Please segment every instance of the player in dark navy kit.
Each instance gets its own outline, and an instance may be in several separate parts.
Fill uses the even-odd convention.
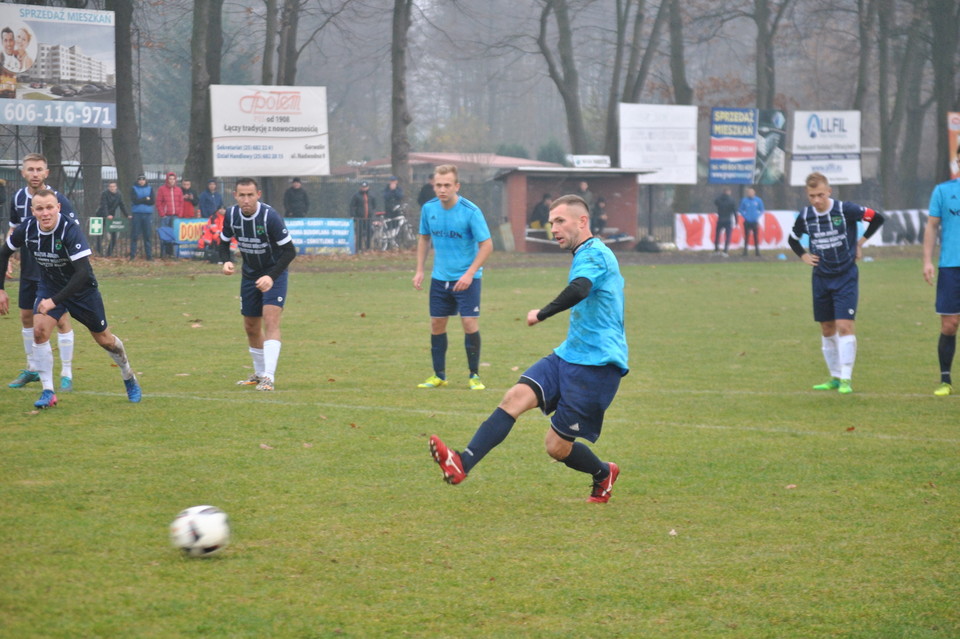
[[[812,282],[814,319],[821,324],[822,352],[831,376],[830,380],[814,386],[814,390],[835,390],[844,395],[853,391],[851,380],[857,352],[855,321],[859,292],[859,274],[856,262],[861,256],[862,246],[883,224],[884,218],[878,211],[856,204],[832,199],[828,180],[822,173],[810,173],[806,180],[806,192],[810,204],[801,211],[797,218],[788,241],[790,246],[803,262],[813,267]],[[861,220],[869,224],[858,241],[858,224]],[[809,253],[802,246],[799,239],[805,234],[809,236]]]
[[[42,188],[32,195],[33,217],[19,224],[0,249],[0,269],[6,269],[10,257],[17,248],[26,247],[41,268],[41,277],[34,305],[34,359],[43,389],[41,396],[34,406],[44,408],[55,406],[57,401],[53,386],[53,356],[49,338],[63,314],[68,312],[79,322],[88,328],[95,341],[108,352],[120,369],[128,398],[132,403],[141,401],[141,391],[121,340],[109,330],[102,299],[89,259],[92,252],[78,224],[60,212],[61,206],[54,191]],[[0,280],[0,316],[9,312],[9,299]]]
[[[20,252],[20,281],[18,303],[22,328],[22,336],[27,365],[8,386],[13,389],[41,380],[32,361],[34,336],[33,319],[33,309],[40,278],[40,270],[27,248],[22,248]],[[32,217],[31,201],[34,193],[43,188],[50,189],[45,183],[49,170],[46,158],[42,154],[33,153],[25,156],[22,161],[21,174],[28,184],[17,191],[11,200],[10,211],[10,233],[25,220]],[[72,362],[74,349],[75,335],[68,315],[64,314],[58,323],[57,344],[61,360],[60,391],[71,391],[73,386]],[[61,215],[76,220],[75,209],[67,198],[57,192],[57,198],[61,206]]]
[[[296,256],[296,249],[280,214],[267,204],[260,202],[261,192],[253,178],[239,178],[233,195],[238,204],[230,208],[224,220],[219,251],[224,275],[232,275],[236,269],[230,258],[231,239],[236,238],[238,248],[243,258],[241,288],[241,312],[255,371],[248,379],[238,381],[238,385],[255,385],[258,391],[274,391],[276,370],[281,348],[281,317],[287,294],[288,273],[287,268]]]
[[[942,320],[938,345],[938,356],[941,374],[940,384],[934,391],[935,396],[944,397],[953,394],[951,370],[956,348],[956,337],[960,320],[960,177],[938,184],[931,195],[923,246],[923,275],[927,283],[932,285],[936,273],[936,293],[935,310]],[[940,253],[937,270],[933,264],[933,255],[938,236],[940,240]],[[960,166],[960,144],[956,151],[956,161]]]
[[[567,339],[549,355],[530,367],[504,396],[498,407],[477,430],[467,447],[461,453],[449,448],[434,434],[428,442],[434,461],[439,464],[445,480],[452,485],[462,482],[481,459],[504,440],[521,414],[538,407],[547,415],[552,413],[545,443],[547,454],[570,468],[591,475],[592,489],[588,502],[607,503],[620,471],[617,463],[601,461],[586,444],[576,441],[579,437],[595,443],[600,435],[605,411],[614,399],[622,377],[628,373],[628,353],[624,321],[624,283],[616,257],[602,241],[591,234],[589,208],[585,200],[576,195],[565,195],[552,201],[549,218],[550,229],[560,248],[571,251],[573,259],[566,287],[548,306],[527,312],[527,325],[533,326],[562,311],[571,309]]]

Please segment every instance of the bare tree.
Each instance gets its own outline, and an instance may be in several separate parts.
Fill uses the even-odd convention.
[[[958,45],[958,25],[960,25],[960,4],[955,0],[928,0],[927,4],[932,26],[932,58],[936,107],[937,154],[936,171],[937,181],[949,179],[949,159],[954,156],[955,149],[949,149],[946,132],[948,111],[960,107],[960,96],[958,96],[955,75],[957,67]]]
[[[133,65],[131,52],[135,50],[131,37],[133,25],[133,4],[122,0],[107,0],[107,8],[115,11],[116,25],[115,37],[117,126],[113,133],[114,154],[118,172],[118,182],[128,187],[134,183],[134,179],[143,169],[137,120],[134,98],[134,90]]]
[[[212,139],[209,85],[220,83],[220,62],[223,36],[222,27],[222,8],[223,0],[209,0],[194,4],[191,49],[191,81],[190,122],[188,152],[185,162],[184,175],[192,178],[196,184],[201,184],[204,179],[213,175],[213,161],[210,140]]]
[[[395,0],[393,13],[391,51],[392,85],[391,140],[391,165],[394,175],[398,176],[404,184],[410,184],[412,178],[409,162],[410,145],[407,128],[412,121],[407,106],[407,91],[406,80],[408,35],[411,24],[411,11],[414,0]]]
[[[567,0],[546,0],[541,10],[537,40],[538,47],[547,65],[549,76],[554,83],[564,104],[568,133],[573,154],[585,154],[589,152],[587,135],[585,130],[581,105],[579,76],[573,48],[573,38]],[[556,49],[550,43],[551,15],[556,29]]]

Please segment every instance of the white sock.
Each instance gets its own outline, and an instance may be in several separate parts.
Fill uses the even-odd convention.
[[[857,341],[855,335],[847,335],[838,337],[839,347],[840,379],[852,379],[852,373],[856,359]]]
[[[26,356],[27,362],[26,366],[28,371],[36,371],[35,365],[33,361],[34,333],[34,328],[22,328],[22,334],[24,349]]]
[[[254,372],[257,376],[262,376],[264,372],[264,348],[256,348],[250,347],[249,351],[252,357]]]
[[[48,341],[42,344],[33,343],[33,360],[40,378],[43,390],[53,390],[53,365],[54,361],[51,344]]]
[[[263,353],[264,371],[263,373],[265,377],[269,377],[271,380],[275,380],[275,375],[281,348],[281,342],[278,340],[265,340],[264,343]]]
[[[834,378],[841,378],[841,371],[839,349],[838,334],[827,337],[822,335],[822,348],[823,356],[830,374]]]
[[[108,348],[108,353],[115,363],[120,367],[122,379],[126,380],[131,379],[134,375],[132,368],[130,364],[123,344],[119,337],[114,336],[115,340],[113,348]]]
[[[61,376],[64,377],[72,378],[72,361],[74,349],[74,331],[72,330],[66,333],[58,333],[58,349],[60,354],[61,364]]]

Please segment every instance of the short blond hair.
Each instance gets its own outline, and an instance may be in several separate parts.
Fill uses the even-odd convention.
[[[819,172],[813,172],[806,177],[805,184],[807,188],[814,188],[820,185],[829,186],[829,182],[827,177],[823,174]]]
[[[446,164],[444,165],[440,165],[435,168],[434,174],[452,174],[454,178],[455,183],[459,183],[458,169],[456,165],[450,164]]]

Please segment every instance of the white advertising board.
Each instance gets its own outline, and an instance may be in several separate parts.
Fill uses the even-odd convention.
[[[620,168],[639,169],[650,172],[636,176],[639,184],[697,184],[697,116],[698,110],[696,106],[661,105],[619,103],[620,137]]]
[[[211,85],[211,118],[214,174],[221,177],[329,175],[329,139],[327,123],[326,87],[232,85]]]
[[[794,114],[792,156],[790,175],[790,186],[804,186],[807,175],[813,172],[819,172],[825,175],[832,185],[861,183],[861,115],[859,111],[796,111]]]

